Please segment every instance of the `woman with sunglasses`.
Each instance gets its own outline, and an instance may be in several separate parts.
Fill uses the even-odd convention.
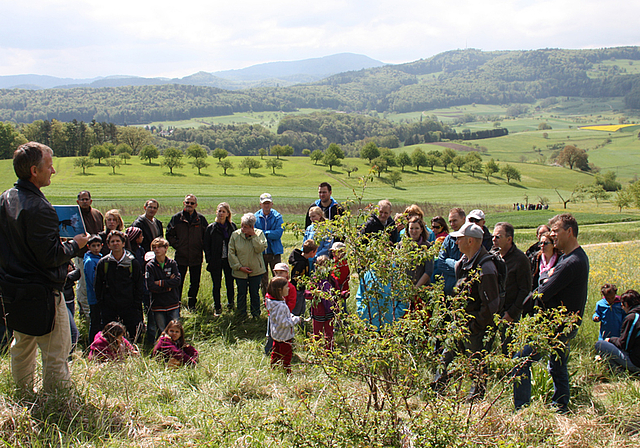
[[[551,274],[552,270],[558,262],[562,254],[560,250],[555,247],[549,232],[546,232],[541,235],[540,240],[541,249],[537,256],[537,260],[534,268],[532,285],[533,289],[537,288],[541,282],[548,278]]]
[[[431,221],[431,227],[436,237],[436,242],[442,242],[449,233],[449,229],[446,220],[439,216],[435,216]]]

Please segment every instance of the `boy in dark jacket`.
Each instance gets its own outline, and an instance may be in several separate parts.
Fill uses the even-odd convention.
[[[143,276],[140,264],[131,253],[124,249],[126,237],[121,231],[113,230],[107,237],[107,242],[112,252],[100,259],[96,267],[95,288],[96,298],[102,314],[103,322],[122,321],[126,328],[133,343],[138,339],[142,332],[144,326],[142,316]]]
[[[151,310],[154,316],[156,326],[160,332],[164,330],[169,322],[180,320],[180,301],[179,290],[181,278],[177,263],[173,260],[167,257],[166,254],[169,244],[167,240],[158,236],[151,242],[151,248],[156,256],[146,264],[145,273],[145,279],[147,287],[151,294]]]

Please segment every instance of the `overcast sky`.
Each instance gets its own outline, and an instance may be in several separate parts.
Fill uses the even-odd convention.
[[[241,68],[265,62],[305,59],[346,52],[362,54],[387,63],[401,63],[429,57],[444,51],[469,47],[485,50],[553,48],[594,48],[640,44],[640,2],[616,0],[520,0],[450,0],[446,1],[392,0],[269,0],[201,0],[166,1],[162,0],[0,0],[2,15],[0,22],[0,75],[33,74],[78,78],[118,75],[181,77],[200,71],[210,72]]]

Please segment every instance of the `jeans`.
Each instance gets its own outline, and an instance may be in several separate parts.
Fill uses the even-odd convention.
[[[568,410],[568,406],[570,398],[570,391],[569,378],[567,364],[570,351],[570,339],[565,337],[559,339],[566,344],[564,348],[556,351],[549,356],[548,369],[554,384],[554,393],[552,397],[552,402],[561,410]],[[532,346],[527,345],[519,352],[513,358],[530,358],[514,369],[513,375],[517,376],[513,391],[514,397],[514,405],[517,410],[530,403],[531,395],[531,365],[533,361],[539,361],[542,357]]]
[[[154,321],[159,332],[163,332],[170,321],[175,320],[180,320],[180,309],[179,307],[175,309],[168,311],[153,311]]]
[[[635,365],[630,359],[628,353],[620,349],[612,343],[602,340],[600,340],[595,343],[595,351],[607,358],[612,368],[620,366],[632,372],[639,372],[640,368]]]
[[[212,288],[212,294],[214,301],[214,307],[215,311],[221,311],[221,294],[222,274],[224,270],[225,281],[227,296],[227,307],[232,308],[234,304],[234,279],[232,275],[232,270],[228,263],[228,259],[223,258],[220,265],[211,267],[210,273],[211,275],[213,287]]]
[[[258,276],[249,277],[245,279],[240,278],[236,278],[237,288],[238,292],[237,297],[237,314],[243,316],[247,315],[247,290],[249,291],[250,299],[251,315],[254,317],[259,317],[260,313],[260,297],[259,292],[261,283],[262,275],[256,275]]]

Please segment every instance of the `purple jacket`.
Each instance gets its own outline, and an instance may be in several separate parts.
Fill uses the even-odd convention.
[[[160,357],[167,361],[172,358],[179,360],[182,364],[193,365],[197,364],[198,358],[198,351],[193,346],[186,344],[181,347],[181,348],[176,345],[170,337],[165,336],[161,336],[158,340],[153,350],[153,357]]]
[[[90,350],[88,358],[90,360],[104,361],[117,360],[122,360],[127,355],[137,353],[137,349],[125,338],[123,338],[123,342],[115,349],[111,347],[100,331],[96,335],[93,342],[90,346]]]

